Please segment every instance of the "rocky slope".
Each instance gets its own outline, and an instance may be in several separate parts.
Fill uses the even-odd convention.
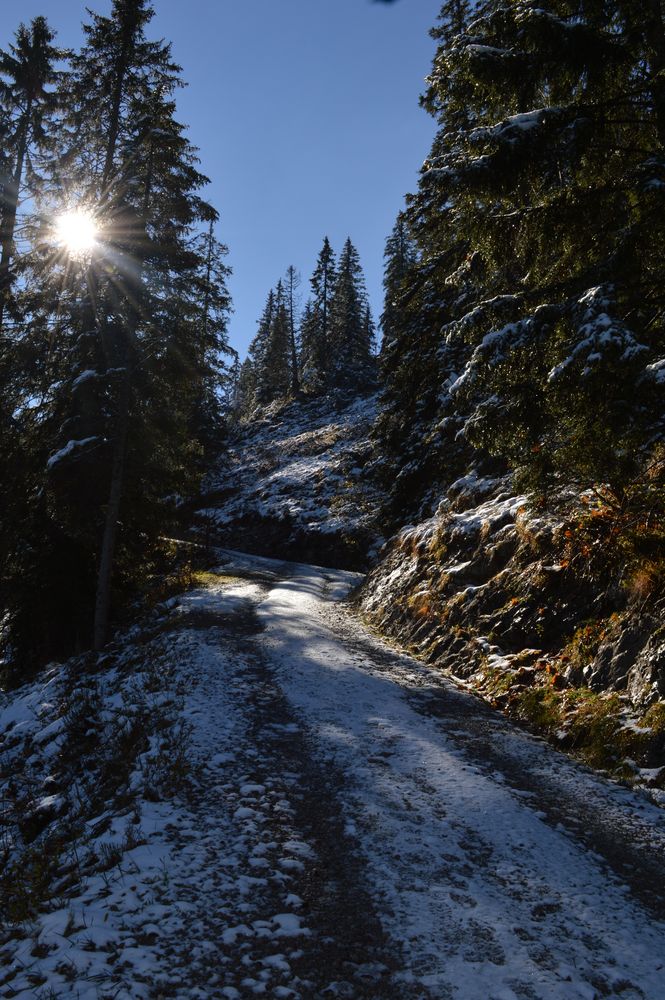
[[[206,480],[196,519],[199,537],[244,551],[306,561],[343,569],[366,569],[382,540],[377,517],[381,499],[378,490],[366,479],[365,468],[371,456],[369,434],[376,415],[376,396],[360,396],[338,392],[322,398],[273,404],[259,411],[251,421],[236,428],[229,448]]]
[[[525,724],[617,776],[659,788],[665,787],[665,634],[660,596],[624,573],[599,569],[603,553],[591,551],[594,544],[583,522],[533,514],[526,496],[516,496],[506,480],[483,479],[472,474],[453,484],[433,517],[415,526],[405,526],[386,546],[362,588],[357,604],[368,621],[437,668],[446,671]],[[587,499],[587,521],[601,520],[601,511]]]

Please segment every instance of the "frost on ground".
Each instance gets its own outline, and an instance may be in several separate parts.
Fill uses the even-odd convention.
[[[229,540],[260,550],[302,558],[305,553],[311,560],[347,568],[364,568],[368,557],[380,544],[377,516],[380,500],[377,488],[368,481],[366,466],[371,457],[370,432],[376,416],[377,395],[359,396],[338,391],[324,398],[274,404],[259,411],[252,421],[240,427],[216,469],[207,477],[201,509],[196,513],[200,527],[222,541]]]
[[[375,640],[338,601],[359,578],[352,574],[226,553],[216,582],[170,602],[100,661],[73,661],[5,700],[0,729],[5,900],[14,908],[12,921],[3,905],[1,996],[284,998],[459,998],[463,1000],[588,1000],[608,996],[657,1000],[665,975],[665,815],[643,796],[607,782],[519,730],[473,698]]]
[[[627,556],[621,569],[614,563],[612,534],[594,535],[607,512],[598,498],[568,494],[569,514],[533,510],[527,496],[515,495],[510,479],[493,479],[470,473],[453,483],[432,517],[401,529],[383,549],[380,562],[367,575],[360,598],[363,615],[382,632],[419,655],[437,670],[447,672],[514,718],[549,738],[554,744],[618,778],[650,788],[651,795],[665,803],[665,638],[657,584],[651,593],[634,589],[635,565]]]

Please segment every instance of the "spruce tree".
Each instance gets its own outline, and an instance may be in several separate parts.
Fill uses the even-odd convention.
[[[384,442],[392,440],[404,473],[414,468],[408,413],[417,415],[421,441],[441,456],[439,479],[453,478],[473,446],[477,463],[488,451],[517,470],[523,482],[542,488],[575,480],[580,486],[609,482],[618,493],[648,459],[649,448],[663,429],[662,259],[656,250],[663,237],[662,14],[660,4],[559,2],[507,4],[490,0],[469,13],[464,4],[444,3],[441,24],[435,33],[440,42],[424,102],[439,126],[416,196],[409,200],[408,223],[417,243],[417,258],[398,300],[401,314],[395,318],[396,334],[384,349],[384,363],[390,384],[380,427]]]
[[[330,367],[329,379],[332,384],[338,386],[357,386],[369,383],[374,375],[374,361],[372,352],[374,344],[374,330],[358,252],[348,237],[339,259],[334,293],[330,304],[330,328],[329,345]]]
[[[445,130],[423,175],[420,208],[454,215],[476,258],[476,292],[455,310],[452,335],[462,333],[475,350],[458,385],[461,404],[471,409],[467,427],[470,440],[499,452],[530,474],[551,479],[572,474],[584,482],[608,480],[617,488],[638,469],[641,441],[648,442],[659,422],[651,369],[664,348],[658,311],[663,271],[652,250],[662,232],[663,217],[657,206],[662,159],[660,113],[662,13],[654,7],[618,2],[600,5],[554,2],[526,3],[508,9],[497,3],[486,4],[466,35],[446,43],[429,100]],[[473,112],[473,127],[450,132],[462,105]]]
[[[305,304],[300,319],[298,337],[298,352],[301,383],[305,391],[312,393],[320,391],[323,386],[323,364],[320,318],[313,301],[308,299]]]
[[[83,50],[75,57],[61,94],[61,129],[50,172],[38,195],[42,234],[25,263],[24,299],[31,338],[50,345],[38,422],[21,412],[25,435],[30,434],[35,496],[23,533],[24,543],[12,551],[7,586],[11,642],[24,663],[90,643],[95,612],[94,645],[100,647],[107,637],[110,615],[134,594],[159,535],[169,530],[170,510],[162,498],[195,489],[204,446],[209,445],[220,420],[215,384],[222,373],[228,301],[223,250],[209,227],[217,214],[197,193],[207,180],[198,170],[198,159],[175,116],[174,91],[181,83],[167,43],[147,41],[145,31],[153,12],[148,0],[115,0],[109,18],[92,14]],[[62,205],[81,204],[95,216],[101,234],[89,257],[78,259],[54,246],[47,210],[59,197]],[[36,631],[34,606],[10,584],[19,579],[41,596]]]
[[[318,392],[326,386],[330,377],[331,361],[330,339],[331,335],[331,305],[336,282],[335,256],[328,238],[325,236],[310,283],[312,293],[308,315],[301,325],[300,338],[300,362],[303,386],[308,392]]]
[[[35,17],[28,28],[21,23],[16,33],[15,40],[6,51],[0,50],[0,120],[3,140],[2,197],[0,204],[0,336],[2,335],[5,313],[11,297],[12,276],[11,266],[14,255],[14,240],[21,190],[26,174],[33,172],[33,157],[47,149],[51,137],[56,107],[56,96],[53,87],[59,77],[54,65],[68,54],[53,45],[55,34],[49,27],[45,17]]]
[[[243,381],[247,387],[243,392],[243,411],[247,414],[251,413],[257,406],[266,404],[272,400],[272,390],[266,360],[276,309],[276,298],[274,288],[268,294],[262,314],[259,320],[257,333],[250,344],[248,352],[246,377]],[[251,393],[247,392],[251,385]]]
[[[246,419],[251,416],[255,409],[257,396],[257,383],[255,365],[251,357],[248,356],[242,364],[239,371],[236,395],[235,400],[235,409],[239,419]]]
[[[291,264],[287,269],[285,281],[285,294],[289,325],[289,343],[291,378],[291,393],[296,396],[300,390],[299,363],[296,332],[297,322],[297,291],[301,281],[300,274]]]
[[[380,322],[383,335],[383,346],[389,345],[398,335],[404,324],[404,318],[401,312],[401,298],[407,289],[407,281],[413,270],[417,259],[415,244],[409,230],[406,213],[400,212],[391,233],[386,242],[384,253],[384,276],[383,280],[384,296],[384,304]]]
[[[287,397],[292,385],[290,322],[286,293],[281,279],[275,288],[274,305],[263,362],[264,367],[262,384],[265,401],[270,402]]]

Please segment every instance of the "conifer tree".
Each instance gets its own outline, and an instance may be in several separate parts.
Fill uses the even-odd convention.
[[[610,482],[618,492],[639,468],[651,443],[663,430],[662,371],[663,345],[662,260],[654,250],[663,239],[662,12],[660,4],[566,2],[555,0],[508,5],[490,0],[470,11],[462,4],[444,3],[441,24],[435,33],[440,42],[424,102],[439,126],[416,196],[409,201],[408,218],[419,252],[401,297],[396,336],[385,350],[391,385],[381,431],[400,450],[409,434],[399,410],[418,412],[420,434],[449,464],[452,477],[464,443],[504,459],[530,485]]]
[[[206,180],[175,116],[173,93],[181,82],[167,43],[147,41],[144,32],[154,12],[147,0],[115,0],[109,18],[92,14],[82,52],[75,56],[61,95],[61,127],[50,173],[40,191],[43,237],[27,260],[23,293],[32,338],[50,345],[38,422],[22,411],[21,419],[31,439],[32,478],[39,503],[33,503],[22,533],[25,543],[10,554],[7,587],[11,642],[24,663],[89,643],[95,616],[94,643],[99,648],[107,637],[110,612],[132,594],[157,536],[168,529],[169,511],[161,498],[190,491],[200,471],[202,450],[220,423],[215,383],[222,374],[228,300],[223,248],[209,228],[217,214],[197,193]],[[94,214],[101,233],[90,257],[80,260],[54,249],[44,208],[59,197],[63,205],[78,202]],[[35,605],[25,597],[28,587],[39,597],[40,628],[35,629]],[[26,591],[11,585],[24,580]]]
[[[462,404],[471,408],[467,431],[474,442],[499,450],[513,462],[539,476],[571,471],[585,482],[601,479],[618,484],[635,471],[640,440],[648,440],[659,420],[651,398],[655,386],[649,374],[663,349],[659,312],[661,268],[651,251],[663,225],[654,192],[659,183],[663,138],[659,127],[662,14],[655,8],[617,2],[597,6],[552,2],[545,4],[526,3],[507,10],[499,4],[487,4],[467,34],[443,50],[443,71],[434,84],[431,103],[446,119],[472,95],[473,128],[460,131],[429,163],[423,177],[424,203],[451,204],[478,260],[477,299],[465,302],[455,321],[475,350],[458,387]]]
[[[263,393],[266,403],[287,397],[292,385],[290,322],[284,285],[280,279],[275,289],[274,304],[263,363],[264,369],[262,379]]]
[[[310,283],[312,294],[306,320],[304,316],[300,334],[300,361],[303,385],[309,392],[317,392],[326,386],[330,373],[331,306],[336,280],[335,256],[328,238],[325,236]]]
[[[300,319],[298,337],[298,348],[299,366],[302,386],[308,392],[313,393],[321,390],[323,386],[323,360],[321,346],[319,315],[312,300],[308,299],[305,304]]]
[[[14,240],[21,189],[27,172],[32,172],[34,154],[43,151],[49,143],[56,105],[56,98],[53,86],[60,77],[54,65],[66,55],[65,51],[54,46],[55,33],[50,29],[45,17],[35,17],[28,28],[21,24],[8,51],[0,50],[0,121],[3,139],[2,198],[0,205],[0,337],[2,333],[5,313],[10,299],[12,280],[11,265],[14,254]]]
[[[415,244],[409,231],[406,214],[400,211],[391,233],[386,242],[384,253],[384,305],[380,320],[384,346],[391,343],[403,327],[404,319],[400,310],[400,299],[406,290],[407,280],[415,265],[417,258]]]
[[[235,402],[235,410],[239,419],[245,419],[251,416],[256,406],[257,386],[257,382],[254,362],[249,355],[242,364],[239,371]]]
[[[363,274],[358,253],[348,237],[339,259],[334,293],[330,304],[330,334],[329,339],[330,373],[329,377],[332,384],[340,386],[353,386],[368,383],[373,378],[374,366],[372,353],[374,337],[374,330],[368,303]]]
[[[247,385],[247,389],[243,389],[243,411],[247,414],[252,412],[257,406],[266,404],[272,399],[270,382],[267,367],[267,356],[276,310],[276,299],[275,290],[271,289],[268,294],[262,314],[259,320],[257,333],[249,345],[246,374],[243,382]],[[251,385],[251,393],[246,393]]]
[[[289,343],[291,378],[291,393],[296,396],[300,390],[299,365],[296,330],[297,324],[297,303],[296,298],[301,279],[297,270],[291,264],[287,269],[285,281],[285,294],[289,325]]]

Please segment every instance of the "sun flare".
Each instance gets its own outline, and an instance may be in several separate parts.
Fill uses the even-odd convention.
[[[84,255],[92,250],[97,242],[98,228],[91,214],[81,209],[75,209],[66,212],[57,217],[55,224],[56,239],[60,246],[74,256]]]

